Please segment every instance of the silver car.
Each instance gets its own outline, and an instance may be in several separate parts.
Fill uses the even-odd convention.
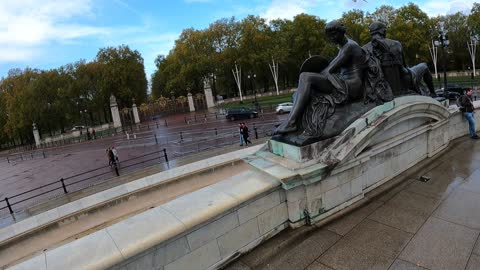
[[[277,105],[276,112],[277,113],[279,114],[288,113],[292,110],[293,106],[293,103],[289,102],[285,103],[282,103]]]

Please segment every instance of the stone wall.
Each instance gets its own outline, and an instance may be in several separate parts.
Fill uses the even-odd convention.
[[[216,217],[187,231],[126,260],[109,270],[153,269],[160,270],[197,269],[216,269],[226,262],[251,249],[266,239],[271,237],[287,227],[288,217],[284,190],[277,188],[259,196],[223,213]]]

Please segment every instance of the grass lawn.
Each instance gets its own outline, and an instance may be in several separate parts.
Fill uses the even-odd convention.
[[[280,103],[288,102],[292,102],[292,94],[294,93],[288,93],[290,94],[275,96],[257,97],[257,100],[261,107],[266,108],[264,107],[269,107],[274,106]],[[244,99],[243,102],[237,101],[239,102],[233,102],[225,104],[222,106],[226,109],[241,107],[254,107],[253,103],[255,99],[247,99],[249,100]]]

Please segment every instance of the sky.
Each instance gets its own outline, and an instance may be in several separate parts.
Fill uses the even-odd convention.
[[[296,14],[305,13],[329,20],[340,18],[343,13],[355,8],[371,13],[378,7],[385,4],[397,7],[402,6],[412,1],[397,0],[391,1],[377,0],[311,0],[188,0],[0,0],[0,78],[7,76],[9,69],[28,67],[42,69],[51,69],[83,59],[89,61],[94,59],[99,49],[110,46],[128,45],[131,49],[138,50],[144,59],[147,78],[155,71],[154,58],[160,54],[167,55],[174,46],[174,42],[185,28],[205,29],[217,19],[235,17],[238,21],[249,15],[258,15],[267,19],[292,19]],[[452,1],[440,0],[413,1],[430,16],[454,13],[458,11],[469,11],[475,0]]]

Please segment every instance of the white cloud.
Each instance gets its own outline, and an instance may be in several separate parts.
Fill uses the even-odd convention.
[[[427,13],[431,17],[439,15],[453,14],[458,12],[469,13],[474,2],[479,0],[455,0],[445,1],[431,0],[420,6],[421,9]]]
[[[302,13],[306,13],[308,9],[317,3],[322,2],[317,0],[273,0],[270,5],[263,14],[259,15],[263,18],[270,20],[281,18],[282,19],[291,19],[295,16]]]
[[[110,30],[106,28],[92,26],[71,22],[77,18],[93,16],[91,0],[71,0],[67,1],[53,0],[19,0],[15,1],[0,1],[0,52],[0,61],[20,61],[28,59],[40,53],[42,45],[48,44],[50,42],[67,42],[80,38],[90,36],[107,34]]]

